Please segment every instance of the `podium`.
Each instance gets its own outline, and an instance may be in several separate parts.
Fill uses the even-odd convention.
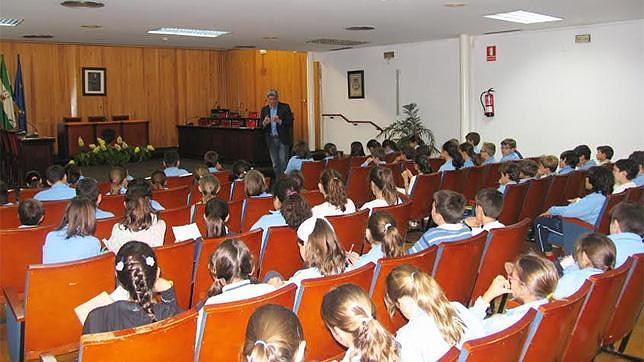
[[[148,128],[149,122],[146,120],[129,120],[125,121],[97,122],[67,122],[58,124],[58,153],[60,158],[67,159],[71,157],[80,151],[78,144],[78,137],[82,137],[86,144],[96,143],[96,137],[101,137],[105,131],[113,131],[115,137],[121,136],[125,142],[133,146],[147,146],[149,143],[149,132]]]
[[[37,138],[21,138],[20,143],[20,149],[19,156],[21,172],[21,179],[27,171],[36,170],[41,174],[44,181],[47,168],[54,163],[53,150],[53,145],[55,141],[55,137],[39,137]]]

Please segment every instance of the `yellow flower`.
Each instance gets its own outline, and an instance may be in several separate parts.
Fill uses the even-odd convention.
[[[80,147],[84,147],[85,145],[83,138],[79,136],[78,139],[78,146]]]
[[[92,151],[92,152],[97,153],[101,151],[101,148],[99,147],[95,147]]]
[[[107,149],[107,148],[104,142],[102,143],[104,144],[100,145],[99,149],[102,151],[106,151]]]
[[[125,149],[129,147],[127,143],[123,142],[121,145],[122,148]]]
[[[100,146],[105,146],[106,142],[102,138],[98,137],[97,136],[97,141]]]
[[[116,143],[119,144],[123,143],[123,140],[121,136],[118,136],[116,140]]]
[[[134,151],[135,153],[139,153],[141,150],[139,146],[138,146],[136,147],[135,147]]]
[[[115,150],[120,151],[121,151],[121,146],[118,144],[116,144],[113,146]]]
[[[74,165],[75,163],[76,162],[72,159],[73,160],[69,160],[68,164]]]
[[[155,148],[151,145],[147,145],[147,150],[151,152],[155,151]]]
[[[90,144],[89,147],[90,150],[92,150],[96,149],[96,145],[94,144]]]

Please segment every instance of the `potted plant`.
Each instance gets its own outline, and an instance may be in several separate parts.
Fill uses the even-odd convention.
[[[438,153],[435,143],[435,138],[432,131],[423,125],[422,121],[419,115],[419,109],[416,103],[411,103],[402,106],[404,118],[395,121],[384,129],[379,136],[385,139],[389,139],[395,141],[401,147],[407,145],[411,136],[415,135],[417,137],[425,144],[429,146],[432,154]]]

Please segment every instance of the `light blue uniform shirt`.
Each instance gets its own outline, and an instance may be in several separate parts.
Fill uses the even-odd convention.
[[[413,254],[426,249],[433,245],[438,245],[443,242],[457,241],[472,237],[471,229],[465,224],[460,223],[458,224],[443,224],[434,228],[431,228],[423,234],[419,240],[409,249],[407,250],[407,254]]]
[[[166,209],[158,202],[154,200],[150,199],[150,204],[152,208],[158,211],[162,211]]]
[[[483,162],[483,165],[492,164],[497,162],[494,156],[490,156],[488,159]]]
[[[637,234],[629,232],[622,232],[624,233],[612,234],[608,235],[615,245],[616,249],[616,256],[615,269],[625,263],[628,258],[633,255],[639,253],[644,253],[644,246],[643,239]]]
[[[168,167],[164,169],[164,172],[167,177],[171,177],[182,176],[190,173],[186,170],[181,168],[175,167]]]
[[[583,284],[590,276],[601,273],[603,271],[592,267],[588,267],[583,269],[579,269],[579,265],[575,264],[563,270],[564,275],[559,280],[553,295],[556,299],[560,299],[568,297],[578,291]]]
[[[263,254],[268,233],[268,228],[274,226],[282,226],[287,225],[286,221],[281,212],[281,211],[270,210],[268,214],[261,217],[256,222],[250,229],[251,230],[262,229],[263,231],[261,251],[260,254]]]
[[[518,184],[514,181],[509,181],[507,184],[501,185],[497,188],[497,192],[498,191],[502,194],[504,194],[506,189],[507,185],[511,185]]]
[[[464,163],[463,168],[473,167],[475,166],[472,160],[470,159],[466,159]]]
[[[516,152],[512,152],[512,153],[502,157],[500,161],[500,162],[513,161],[519,160],[521,159],[517,153]]]
[[[276,122],[273,121],[273,119],[277,114],[277,106],[275,107],[269,107],[269,114],[271,121],[271,135],[274,136],[278,136],[277,126]]]
[[[564,217],[578,218],[592,225],[595,225],[598,219],[601,210],[604,204],[606,197],[600,193],[595,192],[588,195],[576,202],[567,206],[554,206],[549,209],[548,212],[553,215],[558,215]]]
[[[101,244],[99,240],[93,236],[74,236],[70,238],[66,238],[67,230],[67,226],[62,229],[53,231],[48,233],[43,248],[43,264],[66,262],[78,260],[93,257],[100,254]]]
[[[473,146],[474,152],[478,154],[480,154],[481,150],[481,147],[477,145],[478,146]]]
[[[349,268],[350,270],[359,268],[371,262],[372,263],[377,264],[378,260],[385,257],[382,247],[382,243],[374,243],[368,252],[360,256],[356,263]]]
[[[473,306],[468,309],[481,320],[485,335],[487,335],[500,331],[509,327],[520,320],[531,309],[537,310],[539,306],[548,303],[548,299],[545,298],[523,304],[517,307],[508,309],[503,313],[497,313],[486,319],[486,311],[489,306],[480,296]]]
[[[61,182],[57,182],[48,189],[39,192],[35,194],[34,199],[41,201],[49,201],[68,200],[74,198],[76,195],[76,190]]]
[[[305,162],[312,161],[314,160],[310,158],[306,159],[299,158],[298,156],[292,156],[289,160],[286,167],[285,172],[285,174],[288,174],[293,171],[300,171],[302,168],[302,163]]]
[[[103,219],[111,217],[114,217],[114,214],[110,212],[102,210],[97,207],[96,210],[96,219]]]
[[[574,170],[575,169],[570,166],[566,165],[565,167],[559,169],[557,173],[558,174],[567,174],[574,171]]]
[[[597,164],[595,160],[590,160],[588,161],[582,165],[581,165],[577,168],[581,170],[586,170],[592,167],[597,166]]]
[[[456,169],[453,163],[453,160],[448,160],[442,164],[437,172],[450,171],[456,170]]]
[[[638,187],[644,185],[644,174],[641,174],[632,180]]]
[[[221,172],[215,167],[209,167],[208,170],[211,173]]]

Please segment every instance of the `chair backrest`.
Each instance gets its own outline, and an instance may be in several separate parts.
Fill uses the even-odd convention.
[[[244,181],[239,180],[241,181],[236,181],[232,183],[231,184],[231,194],[230,199],[231,201],[235,201],[242,200],[246,198],[245,188],[245,184]]]
[[[385,160],[388,163],[393,163],[397,157],[401,156],[401,152],[397,151],[387,154],[386,153]]]
[[[325,161],[305,161],[307,162],[302,162],[302,166],[301,170],[304,180],[303,186],[305,190],[317,190],[317,185],[320,179],[320,176],[325,166]]]
[[[499,332],[480,338],[464,342],[459,361],[477,362],[480,361],[490,361],[492,355],[494,360],[499,361],[518,361],[521,354],[522,348],[530,330],[530,326],[534,319],[536,314],[535,309],[530,309],[520,320],[511,326]]]
[[[259,273],[259,279],[263,280],[267,272],[274,271],[280,273],[283,277],[287,278],[291,276],[297,271],[302,268],[302,262],[297,242],[297,238],[296,231],[288,226],[276,226],[268,228],[266,240],[261,255],[261,259]]]
[[[530,328],[530,332],[524,345],[520,361],[555,361],[561,358],[575,323],[579,315],[582,305],[589,293],[591,286],[591,281],[586,281],[579,290],[567,298],[562,300],[556,300],[543,305],[538,308],[537,314]]]
[[[19,204],[12,204],[14,205],[0,206],[0,229],[11,229],[19,227],[21,223],[20,222],[18,212]]]
[[[441,181],[441,173],[431,173],[433,174],[421,175],[417,175],[413,189],[412,189],[410,197],[413,201],[410,212],[410,219],[415,220],[423,219],[431,214],[431,206],[433,202],[433,194],[439,190]]]
[[[19,191],[18,195],[20,200],[24,200],[27,199],[32,198],[39,192],[45,189],[46,188],[21,188]]]
[[[336,159],[331,159],[327,160],[326,167],[330,169],[334,169],[340,173],[345,181],[348,179],[349,170],[351,167],[351,158],[340,158]],[[355,166],[360,166],[359,164]]]
[[[400,204],[384,207],[374,208],[372,212],[380,211],[384,211],[389,213],[396,221],[397,227],[400,233],[404,238],[406,235],[410,218],[410,215],[413,201],[408,201]]]
[[[49,201],[43,202],[43,206],[45,209],[44,219],[41,225],[59,225],[61,222],[66,208],[69,201],[67,200],[63,200],[59,201]],[[15,205],[0,206],[0,229],[12,229],[17,228],[21,225],[18,212],[19,204],[13,204]]]
[[[577,170],[568,174],[570,175],[567,181],[565,192],[565,200],[568,200],[580,197],[581,193],[584,188],[585,182],[585,176],[586,170]]]
[[[369,210],[365,209],[349,214],[327,217],[327,219],[333,227],[333,228],[340,243],[344,250],[352,250],[360,253],[363,249],[366,232],[369,216]]]
[[[26,274],[30,264],[40,264],[42,261],[42,249],[47,234],[56,228],[56,226],[51,225],[25,229],[14,229],[0,230],[0,289],[10,287],[16,289],[19,293],[24,290]]]
[[[105,181],[103,182],[99,182],[98,185],[99,191],[101,195],[106,196],[106,194],[110,192],[111,188],[111,184],[109,181]]]
[[[206,236],[207,226],[206,227],[206,222],[204,219],[205,205],[203,204],[194,204],[193,207],[193,213],[191,217],[191,223],[196,223],[199,229],[202,236]]]
[[[499,172],[499,168],[501,164],[502,163],[497,163],[499,162],[485,165],[486,169],[484,181],[483,186],[485,188],[498,188],[498,181],[500,177]]]
[[[173,317],[151,324],[125,330],[81,336],[79,360],[84,362],[103,361],[119,361],[128,362],[169,360],[176,361],[190,361],[194,359],[194,349],[198,315],[196,311],[187,311]]]
[[[155,254],[163,277],[173,281],[178,305],[184,309],[188,309],[190,305],[190,299],[192,287],[194,257],[195,253],[195,240],[189,240],[183,242],[155,248]]]
[[[356,167],[360,167],[366,160],[369,156],[353,156],[349,158],[350,162],[350,166],[351,168]]]
[[[477,166],[469,168],[469,172],[466,184],[463,193],[467,200],[473,200],[477,192],[483,188],[483,184],[487,169],[485,166]]]
[[[461,193],[464,191],[466,180],[467,182],[467,175],[469,171],[469,168],[462,168],[457,170],[449,171],[442,172],[442,181],[440,189],[443,190],[449,190]]]
[[[441,158],[429,158],[429,163],[432,168],[435,172],[439,170],[439,169],[445,162],[445,160]]]
[[[271,304],[279,305],[290,309],[294,302],[297,288],[294,284],[289,284],[271,293],[252,298],[234,302],[208,305],[204,306],[204,318],[202,324],[202,337],[196,353],[199,361],[235,361],[240,360],[240,356],[245,337],[248,321],[255,310],[262,305]]]
[[[219,238],[205,239],[201,242],[201,246],[195,267],[195,273],[192,296],[192,306],[206,298],[208,289],[212,285],[213,281],[208,270],[208,266],[211,256],[218,246],[225,240],[233,238],[238,239],[244,242],[253,256],[255,262],[256,274],[259,268],[259,258],[262,239],[262,229],[252,231],[234,235],[230,235]]]
[[[438,358],[438,362],[453,362],[458,361],[461,352],[457,347],[453,346],[439,359]]]
[[[561,206],[567,204],[565,196],[566,185],[568,181],[569,174],[565,174],[561,175],[556,175],[554,176],[546,194],[543,207],[542,212],[548,209],[553,206]]]
[[[189,224],[191,216],[190,214],[191,210],[190,206],[185,205],[180,207],[169,209],[164,210],[159,213],[159,218],[165,221],[166,225],[164,240],[165,245],[172,244],[175,240],[174,234],[172,228],[174,226],[181,226]]]
[[[478,275],[472,292],[471,305],[480,296],[485,292],[497,275],[505,275],[505,262],[512,262],[519,256],[522,251],[531,223],[531,219],[525,219],[520,222],[503,228],[492,229],[487,238],[478,270]]]
[[[523,183],[507,185],[503,198],[503,205],[501,213],[497,219],[505,225],[513,224],[519,221],[519,215],[521,211],[529,185],[528,181]]]
[[[66,263],[43,265],[30,265],[27,274],[25,293],[24,356],[26,360],[38,358],[42,352],[61,353],[78,350],[82,326],[75,313],[74,308],[86,302],[103,291],[110,292],[115,288],[114,263],[114,254],[108,253],[97,257]]]
[[[124,204],[125,200],[124,195],[119,194],[117,195],[103,195],[99,208],[105,211],[108,211],[112,213],[116,216],[124,216],[125,208]]]
[[[534,219],[541,214],[548,189],[552,181],[553,176],[531,180],[521,209],[518,220],[522,220],[526,218]]]
[[[163,207],[167,209],[171,209],[181,207],[187,205],[188,197],[190,190],[190,186],[181,186],[183,187],[171,188],[165,190],[153,191],[152,199],[160,203]]]
[[[487,236],[487,232],[483,232],[479,234],[463,240],[451,242],[444,242],[439,245],[437,257],[433,269],[433,276],[443,289],[448,300],[453,301],[457,301],[464,305],[468,304],[476,280],[478,269],[485,244]]]
[[[227,224],[229,232],[236,233],[240,233],[242,230],[242,225],[241,223],[243,215],[244,203],[244,199],[240,200],[234,201],[229,201],[228,204],[229,216],[229,220]]]
[[[630,333],[634,328],[636,324],[644,303],[643,294],[644,296],[644,253],[632,255],[632,266],[628,274],[616,305],[615,311],[608,325],[603,341],[603,345],[610,345],[620,340]]]
[[[321,317],[320,311],[324,295],[333,288],[348,283],[352,283],[362,288],[365,292],[369,292],[371,281],[373,276],[374,264],[368,263],[367,265],[351,271],[336,275],[313,279],[309,279],[302,281],[294,309],[301,322],[305,339],[316,342],[307,347],[307,358],[311,360],[320,360],[334,356],[341,352],[344,348],[336,342]]]
[[[644,204],[644,185],[642,186],[630,188],[627,191],[626,201],[637,203]]]
[[[381,324],[392,333],[394,333],[405,324],[405,320],[401,313],[397,310],[391,318],[389,315],[384,300],[386,292],[386,279],[390,272],[398,266],[408,264],[416,267],[426,273],[431,275],[437,252],[437,247],[430,247],[418,253],[395,258],[385,258],[379,259],[375,268],[374,275],[370,290],[371,298],[374,302],[376,307],[376,317]]]
[[[194,176],[191,174],[185,174],[187,175],[179,176],[175,176],[167,177],[166,180],[166,187],[169,189],[177,188],[182,187],[190,187],[193,185],[194,181]]]
[[[307,190],[301,192],[301,196],[306,200],[310,207],[313,207],[322,203],[325,202],[325,198],[323,194],[318,190]]]
[[[600,216],[596,225],[596,231],[608,235],[610,232],[611,212],[613,207],[625,200],[626,196],[626,192],[622,192],[618,194],[612,194],[608,195],[601,211]]]
[[[392,176],[394,180],[394,184],[398,187],[404,187],[404,182],[402,178],[402,171],[401,164],[399,163],[387,163],[383,165],[383,166],[390,169],[392,173]]]
[[[623,287],[628,272],[632,265],[632,259],[628,259],[628,261],[616,269],[588,277],[592,284],[589,295],[583,305],[579,316],[572,331],[570,339],[563,355],[563,361],[590,361],[599,351],[600,346],[609,321],[614,313],[619,294]]]
[[[350,170],[347,185],[347,193],[354,203],[357,209],[360,207],[366,202],[372,198],[369,180],[370,167],[352,167]]]
[[[111,237],[113,226],[118,223],[121,222],[122,218],[121,216],[116,216],[108,218],[96,220],[96,229],[93,235],[100,240],[104,239],[108,239]]]
[[[242,231],[247,231],[264,215],[268,214],[270,210],[273,210],[273,196],[267,197],[253,197],[245,199],[245,204],[242,216]]]

